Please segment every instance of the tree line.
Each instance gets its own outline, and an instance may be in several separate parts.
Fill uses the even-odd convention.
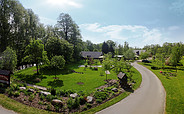
[[[42,47],[45,52],[44,53],[48,56],[48,60],[51,60],[53,56],[62,55],[68,64],[68,62],[78,61],[80,58],[80,53],[83,48],[83,43],[81,34],[78,26],[73,20],[69,14],[61,13],[58,18],[57,23],[56,25],[52,26],[46,25],[48,26],[46,26],[39,22],[39,19],[37,15],[30,9],[25,9],[19,1],[15,0],[0,0],[0,56],[2,56],[2,59],[5,60],[4,56],[9,54],[5,52],[6,48],[10,52],[11,48],[16,55],[15,57],[17,60],[17,66],[19,66],[27,63],[28,62],[33,62],[29,60],[26,59],[31,59],[27,56],[28,54],[28,47],[32,45],[36,45],[36,44]],[[35,51],[32,51],[30,55],[34,55]],[[1,60],[0,64],[3,64]],[[42,45],[39,44],[44,44]]]

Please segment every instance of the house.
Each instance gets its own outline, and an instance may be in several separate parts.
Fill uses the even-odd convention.
[[[138,56],[143,52],[146,52],[146,50],[134,50],[135,55]]]
[[[0,70],[0,83],[4,83],[10,85],[10,75],[13,74],[11,71],[4,70]]]
[[[99,59],[99,57],[103,55],[102,52],[96,52],[86,51],[82,51],[81,54],[82,58],[86,58],[89,57],[87,58]]]

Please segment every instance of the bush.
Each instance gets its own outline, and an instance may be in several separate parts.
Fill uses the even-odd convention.
[[[80,105],[86,104],[85,103],[86,101],[82,95],[81,97],[80,95],[79,100]]]
[[[51,102],[52,100],[58,98],[52,95],[47,95],[46,98],[47,101]]]
[[[96,99],[97,104],[98,103],[102,103],[102,99]]]
[[[91,104],[87,103],[86,104],[87,108],[91,108],[93,106]]]
[[[32,93],[32,96],[31,94],[28,100],[31,102],[32,102],[35,97]]]
[[[102,92],[98,91],[100,92],[95,92],[94,96],[96,99],[100,99],[103,100],[107,99],[108,95],[108,93],[106,92]]]
[[[20,92],[16,91],[14,94],[15,98],[16,97],[20,96]]]
[[[42,93],[40,96],[41,101],[42,100],[46,99],[45,98],[45,97]]]
[[[80,100],[76,97],[75,99],[70,98],[67,102],[67,105],[70,110],[73,109],[78,108],[80,106],[79,101]]]
[[[62,96],[66,97],[70,95],[69,94],[68,91],[64,90],[59,90],[57,93],[58,96]]]
[[[51,90],[51,95],[55,95],[54,96],[56,95],[56,91],[53,87]]]

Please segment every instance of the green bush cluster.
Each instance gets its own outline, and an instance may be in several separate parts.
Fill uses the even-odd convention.
[[[75,91],[73,90],[59,90],[57,93],[58,96],[62,96],[66,97],[70,95],[71,94],[75,93]]]
[[[70,110],[72,109],[76,109],[77,108],[80,106],[79,100],[80,99],[76,97],[75,99],[70,98],[67,102],[67,105]]]
[[[57,99],[57,97],[52,95],[48,95],[45,97],[48,102],[50,102],[54,99]]]
[[[108,93],[103,91],[97,91],[98,92],[95,92],[94,96],[97,100],[98,99],[104,100],[108,98]]]

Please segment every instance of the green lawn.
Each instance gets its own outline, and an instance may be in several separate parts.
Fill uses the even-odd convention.
[[[151,71],[157,75],[157,76],[161,81],[166,91],[166,110],[167,114],[183,114],[184,112],[184,69],[182,67],[178,67],[181,69],[177,71],[177,72],[177,76],[175,77],[170,77],[168,78],[160,73],[160,71],[175,73],[176,71],[176,70],[171,69],[167,69],[163,70],[164,69],[157,70],[153,70],[152,71],[151,66],[155,66],[155,64],[151,63],[146,63],[148,64],[142,63],[138,63],[146,67],[151,70]],[[170,66],[169,68],[171,68]]]
[[[104,81],[106,78],[105,74],[102,76],[100,76],[100,72],[101,68],[98,68],[98,71],[93,70],[89,68],[88,67],[85,71],[81,66],[80,68],[76,67],[72,69],[76,71],[77,72],[83,72],[83,74],[75,73],[71,72],[67,73],[66,70],[63,70],[57,71],[57,77],[60,78],[56,80],[54,79],[55,75],[53,75],[55,71],[49,71],[45,70],[42,71],[42,75],[38,76],[36,76],[36,69],[37,68],[33,67],[18,72],[18,73],[15,74],[15,77],[21,79],[21,80],[25,80],[29,83],[32,83],[36,85],[47,87],[53,87],[57,89],[62,89],[66,90],[71,89],[78,91],[83,91],[90,92],[94,90],[96,88],[106,83],[106,81]],[[107,75],[108,79],[117,79],[117,78],[116,74],[112,71],[111,72],[110,70],[111,74]],[[38,83],[34,83],[33,80],[37,77],[38,77],[42,79],[42,81]],[[82,82],[83,84],[81,85],[77,84],[78,82]],[[102,71],[103,73],[105,72],[103,71]]]
[[[84,74],[70,73],[67,74],[65,70],[58,73],[57,78],[58,76],[60,81],[61,80],[63,84],[58,84],[56,88],[59,89],[69,89],[78,90],[76,91],[84,90],[88,92],[95,90],[95,88],[105,84],[105,74],[104,76],[100,76],[100,71],[96,71],[92,70],[89,68],[84,71],[84,68],[79,68],[75,66],[73,66],[69,68],[71,68],[78,72],[84,72]],[[29,107],[14,100],[13,100],[2,94],[0,94],[1,98],[0,99],[1,100],[0,104],[5,107],[9,109],[13,110],[17,112],[24,113],[38,113],[36,112],[43,113],[52,113],[42,110],[36,109],[32,107]],[[118,102],[130,94],[132,92],[124,92],[124,93],[94,108],[93,108],[81,113],[83,113],[85,114],[89,113],[93,113],[97,112],[114,104]],[[36,72],[36,68],[34,67],[23,70],[22,70],[16,73],[15,74],[14,78],[17,78],[17,76],[22,76],[21,79],[25,79],[28,78],[28,80],[34,79],[31,77],[38,76],[34,75]],[[51,76],[52,72],[46,71],[48,72],[44,72],[43,75],[42,75],[38,77],[43,78],[41,82],[39,83],[35,83],[36,85],[47,86],[45,87],[50,87],[49,83],[47,82],[51,81],[51,82],[55,80],[52,78],[56,76],[52,75]],[[142,80],[141,75],[135,68],[132,68],[131,70],[133,75],[132,78],[136,83],[135,84],[133,87],[133,90],[137,89],[140,85]],[[108,75],[108,79],[117,79],[117,77],[115,73],[112,72],[114,71],[110,71],[111,73],[112,74]],[[81,85],[75,84],[78,82],[83,82],[84,84],[85,85]],[[56,86],[56,84],[52,84],[55,86]]]

